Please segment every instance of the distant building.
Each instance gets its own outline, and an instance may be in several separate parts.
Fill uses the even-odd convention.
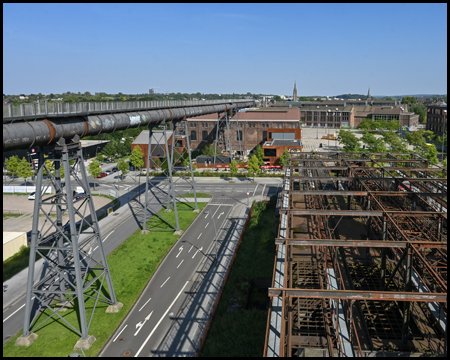
[[[155,89],[154,88],[150,88],[149,91],[149,93],[150,95],[155,94]]]
[[[443,101],[439,103],[435,103],[431,105],[427,106],[427,113],[426,130],[431,130],[435,134],[441,136],[444,134],[444,127],[445,129],[445,134],[447,131],[447,104]]]

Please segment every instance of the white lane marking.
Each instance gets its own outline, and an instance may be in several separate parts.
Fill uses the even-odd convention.
[[[114,230],[110,232],[102,241],[103,243],[114,231]]]
[[[27,304],[24,304],[20,307],[10,315],[6,318],[2,321],[5,322],[7,320],[12,316],[26,305]],[[32,300],[34,298],[33,296]]]
[[[139,328],[134,335],[135,336],[137,335],[144,325],[150,318],[153,312],[153,311],[145,318],[143,323],[139,322],[140,323],[136,324],[136,328],[140,327]]]
[[[150,297],[138,311],[140,312],[143,308],[144,307],[145,307],[147,303],[152,299]]]
[[[219,214],[218,218],[219,220],[220,216],[224,214],[224,212],[223,212]]]
[[[179,249],[179,252],[176,256],[176,258],[179,256],[183,249],[182,245]]]
[[[159,287],[162,288],[166,282],[170,279],[170,275],[167,280]]]
[[[192,250],[193,246],[194,245],[192,245],[188,252],[188,253]]]
[[[209,214],[206,214],[205,219],[207,218]]]
[[[261,195],[261,199],[263,197],[266,186],[266,184],[264,184],[263,190]]]
[[[92,250],[94,251],[99,247],[97,246]]]
[[[217,212],[219,209],[221,205],[219,205],[219,206],[216,210],[212,216],[214,217],[214,216]]]
[[[110,185],[103,184],[103,186],[109,187],[113,187]]]
[[[209,222],[208,222],[205,227],[206,229],[209,224]]]
[[[201,232],[197,239],[199,239],[201,237],[202,233]]]
[[[126,324],[125,326],[116,337],[113,341],[114,343],[120,335],[125,329],[127,326]]]
[[[256,190],[259,184],[257,184],[257,186],[256,186],[252,196],[254,196],[256,191]]]
[[[184,260],[184,258],[177,267],[178,269],[179,267]]]
[[[176,297],[170,305],[166,311],[158,322],[154,328],[148,336],[144,342],[136,353],[134,357],[137,357],[140,353],[150,338],[156,330],[159,325],[164,318],[166,316],[170,309],[174,304],[181,294],[188,283],[190,281],[187,281]]]
[[[202,251],[203,247],[202,247],[196,251],[192,258],[194,258],[199,251]]]

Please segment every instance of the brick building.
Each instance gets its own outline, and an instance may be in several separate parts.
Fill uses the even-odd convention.
[[[426,130],[431,130],[437,135],[442,136],[444,132],[444,126],[447,133],[447,105],[444,101],[439,104],[434,104],[427,106],[427,113]],[[445,120],[445,126],[443,125]]]
[[[152,155],[154,159],[158,158],[161,164],[166,154],[166,150],[164,146],[164,135],[163,130],[153,130],[151,142],[152,146]],[[136,146],[140,147],[144,158],[144,167],[147,167],[147,160],[149,141],[149,130],[143,130],[136,138],[131,145],[131,151],[133,151]],[[173,138],[173,131],[167,130],[167,141],[170,154]],[[186,147],[184,139],[178,139],[175,145],[178,151],[180,152],[180,149]]]
[[[239,112],[230,119],[230,141],[232,150],[240,151],[241,147],[244,155],[248,155],[251,150],[268,139],[268,133],[269,129],[300,129],[299,112],[298,108],[286,108],[280,109],[275,108],[249,109],[245,112]],[[190,137],[190,145],[192,149],[201,149],[206,145],[213,143],[216,135],[217,118],[218,114],[209,114],[187,119],[188,123],[188,134]],[[241,143],[239,147],[239,135],[241,139]],[[237,128],[237,122],[237,118],[239,123],[239,128]]]
[[[301,132],[300,128],[285,129],[275,128],[269,128],[268,131],[267,141],[264,142],[262,147],[264,155],[264,161],[269,161],[271,165],[279,165],[279,160],[284,151],[287,150],[290,152],[292,150],[302,151]]]

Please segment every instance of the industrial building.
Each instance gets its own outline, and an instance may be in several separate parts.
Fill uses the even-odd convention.
[[[277,206],[280,217],[272,284],[268,291],[270,303],[265,341],[264,356],[435,356],[447,356],[447,188],[446,169],[432,166],[429,161],[412,154],[378,154],[327,152],[313,154],[305,153],[291,157],[285,175]]]

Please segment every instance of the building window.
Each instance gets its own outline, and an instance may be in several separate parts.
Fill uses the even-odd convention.
[[[266,141],[267,139],[267,131],[263,131],[263,141]]]
[[[191,141],[197,141],[196,131],[191,131]]]
[[[237,133],[237,139],[238,141],[242,141],[242,131],[238,130]]]
[[[202,131],[202,141],[206,141],[208,137],[208,132],[206,131]]]

